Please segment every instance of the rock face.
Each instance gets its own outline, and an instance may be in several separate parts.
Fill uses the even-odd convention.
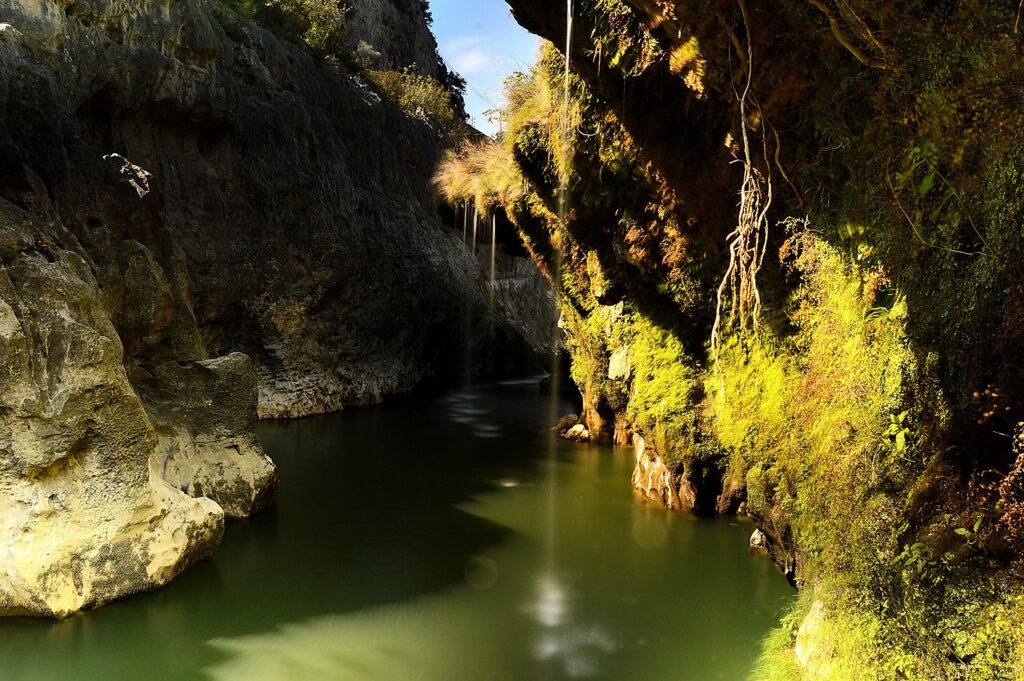
[[[437,131],[386,102],[365,86],[256,26],[243,24],[218,4],[194,1],[0,0],[0,201],[0,613],[62,616],[164,583],[217,547],[225,516],[248,516],[273,503],[278,476],[253,432],[257,414],[274,417],[325,412],[407,390],[464,358],[464,347],[491,348],[499,331],[512,339],[512,327],[491,315],[470,253],[451,230],[440,227],[428,181],[440,152]],[[418,1],[359,4],[362,17],[411,15],[386,30],[406,38],[412,61],[437,61]]]
[[[223,512],[213,501],[188,497],[165,482],[153,456],[158,439],[122,365],[123,349],[87,260],[71,250],[18,255],[0,273],[0,354],[3,370],[0,418],[0,613],[61,616],[165,583],[197,560],[208,557],[219,542],[223,529]]]
[[[346,17],[346,30],[351,49],[364,58],[370,48],[374,68],[401,69],[412,66],[422,73],[443,80],[445,67],[438,57],[436,40],[430,31],[425,29],[427,22],[425,6],[420,0],[357,0],[348,3],[350,10]]]
[[[666,464],[658,452],[641,435],[633,433],[635,464],[632,479],[633,488],[645,498],[671,510],[706,515],[714,513],[721,485],[714,466],[700,466],[698,462],[674,467]]]
[[[225,357],[189,362],[167,362],[135,381],[158,438],[155,460],[162,477],[173,486],[194,497],[209,497],[218,503],[230,517],[245,517],[263,510],[273,502],[278,483],[276,470],[255,435],[257,385],[256,374],[248,357],[240,352]]]
[[[682,511],[690,511],[694,508],[696,496],[692,489],[684,483],[680,476],[670,471],[661,458],[653,449],[648,447],[644,438],[638,434],[633,434],[633,440],[635,463],[632,479],[633,488],[646,499],[662,505],[671,510]]]

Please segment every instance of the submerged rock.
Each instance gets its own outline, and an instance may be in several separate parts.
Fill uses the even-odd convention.
[[[562,417],[549,431],[560,435],[564,435],[570,429],[577,425],[580,417],[576,414],[569,414]]]

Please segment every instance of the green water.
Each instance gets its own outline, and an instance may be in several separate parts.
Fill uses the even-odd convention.
[[[632,496],[628,483],[632,451],[554,442],[543,430],[550,409],[533,383],[510,383],[296,421],[262,424],[260,437],[282,471],[279,507],[247,522],[230,524],[220,552],[163,590],[124,601],[62,623],[27,620],[0,620],[0,680],[276,680],[484,681],[585,679],[695,681],[745,679],[763,637],[793,594],[767,560],[747,554],[750,526],[724,520],[698,520],[642,504]]]

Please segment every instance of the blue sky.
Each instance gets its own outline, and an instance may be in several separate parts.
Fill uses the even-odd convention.
[[[502,105],[502,83],[506,76],[517,70],[525,70],[535,62],[538,39],[517,24],[504,0],[430,0],[430,6],[433,17],[433,28],[441,54],[450,67],[467,80],[466,107],[474,126],[490,135],[498,131],[482,114],[486,110]]]

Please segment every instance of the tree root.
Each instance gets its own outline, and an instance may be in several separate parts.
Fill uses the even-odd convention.
[[[832,33],[841,45],[859,61],[866,66],[879,69],[886,69],[890,66],[885,60],[876,58],[867,54],[847,37],[839,18],[833,10],[822,0],[808,0],[811,4],[822,12],[828,19]],[[854,22],[861,26],[861,33],[866,33],[864,37],[886,55],[889,51],[877,40],[862,19],[851,11],[855,18]]]

